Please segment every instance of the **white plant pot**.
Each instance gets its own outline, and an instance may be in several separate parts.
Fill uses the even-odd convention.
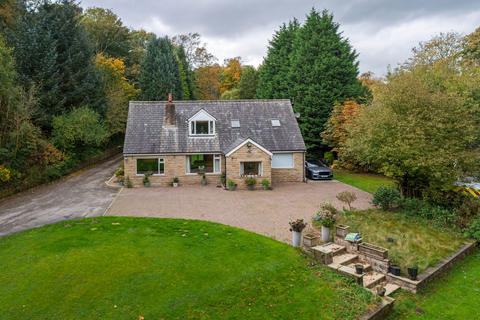
[[[321,231],[322,241],[325,242],[329,242],[330,240],[330,228],[323,226],[321,227]]]
[[[292,246],[295,247],[300,247],[301,243],[301,232],[293,231],[292,232]]]
[[[174,188],[178,187],[178,183],[175,183],[174,181],[173,186]]]

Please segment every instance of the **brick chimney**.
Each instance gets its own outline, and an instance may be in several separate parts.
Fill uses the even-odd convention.
[[[170,126],[175,126],[175,105],[173,102],[173,98],[172,93],[169,93],[168,96],[168,100],[166,104],[165,105],[165,125]]]

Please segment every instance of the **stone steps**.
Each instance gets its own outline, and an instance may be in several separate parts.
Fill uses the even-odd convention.
[[[400,288],[399,286],[386,282],[386,278],[384,274],[372,270],[372,266],[368,263],[360,260],[357,254],[347,253],[345,246],[340,245],[333,243],[326,243],[312,248],[315,258],[322,263],[342,274],[356,280],[356,282],[375,294],[377,294],[377,288],[384,287],[386,291],[384,296],[388,296]],[[364,274],[357,274],[355,268],[355,264],[362,264],[364,267]]]
[[[370,271],[364,275],[363,278],[363,286],[366,288],[371,289],[377,285],[385,281],[386,278],[384,274],[373,271]]]

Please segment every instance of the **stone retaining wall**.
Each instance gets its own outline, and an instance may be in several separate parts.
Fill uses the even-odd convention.
[[[472,253],[476,248],[477,244],[476,242],[470,243],[463,246],[452,255],[449,257],[441,261],[437,266],[428,268],[426,271],[419,275],[418,280],[415,281],[407,278],[393,275],[389,273],[386,275],[387,281],[398,285],[404,289],[409,291],[415,293],[425,288],[427,284],[447,271],[457,262],[461,260],[466,256]]]

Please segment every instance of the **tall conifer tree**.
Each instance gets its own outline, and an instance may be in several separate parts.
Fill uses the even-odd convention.
[[[291,96],[295,111],[300,113],[299,124],[308,150],[315,153],[321,150],[322,146],[321,134],[335,104],[340,103],[349,98],[356,98],[365,94],[365,90],[357,78],[358,72],[357,54],[350,45],[348,39],[343,38],[339,29],[339,25],[333,21],[333,16],[326,11],[320,13],[312,9],[306,20],[305,24],[300,28],[294,42],[295,49],[293,54],[290,75],[290,80],[293,86]]]
[[[194,88],[193,73],[189,64],[187,60],[186,54],[183,45],[178,45],[175,49],[176,56],[179,70],[180,80],[182,92],[182,98],[185,100],[195,100],[194,92]]]
[[[147,47],[147,51],[141,66],[139,82],[142,92],[142,99],[154,101],[159,100],[166,100],[168,93],[172,93],[175,99],[182,100],[182,94],[180,77],[178,64],[174,53],[172,45],[168,37],[162,38],[155,38],[151,40]]]
[[[291,59],[294,49],[294,40],[299,27],[299,22],[295,19],[287,24],[283,24],[274,35],[270,43],[267,54],[259,70],[258,78],[257,97],[266,99],[279,98],[290,98],[292,93],[290,92],[292,87],[291,78],[289,75],[291,71]]]
[[[102,112],[104,105],[103,94],[99,85],[99,76],[94,67],[93,62],[94,52],[85,30],[80,23],[81,9],[74,1],[64,0],[57,3],[45,2],[36,10],[26,14],[14,40],[14,52],[21,79],[25,87],[35,86],[39,102],[39,112],[34,119],[45,128],[50,128],[51,118],[56,115],[62,114],[74,108],[85,105]]]

